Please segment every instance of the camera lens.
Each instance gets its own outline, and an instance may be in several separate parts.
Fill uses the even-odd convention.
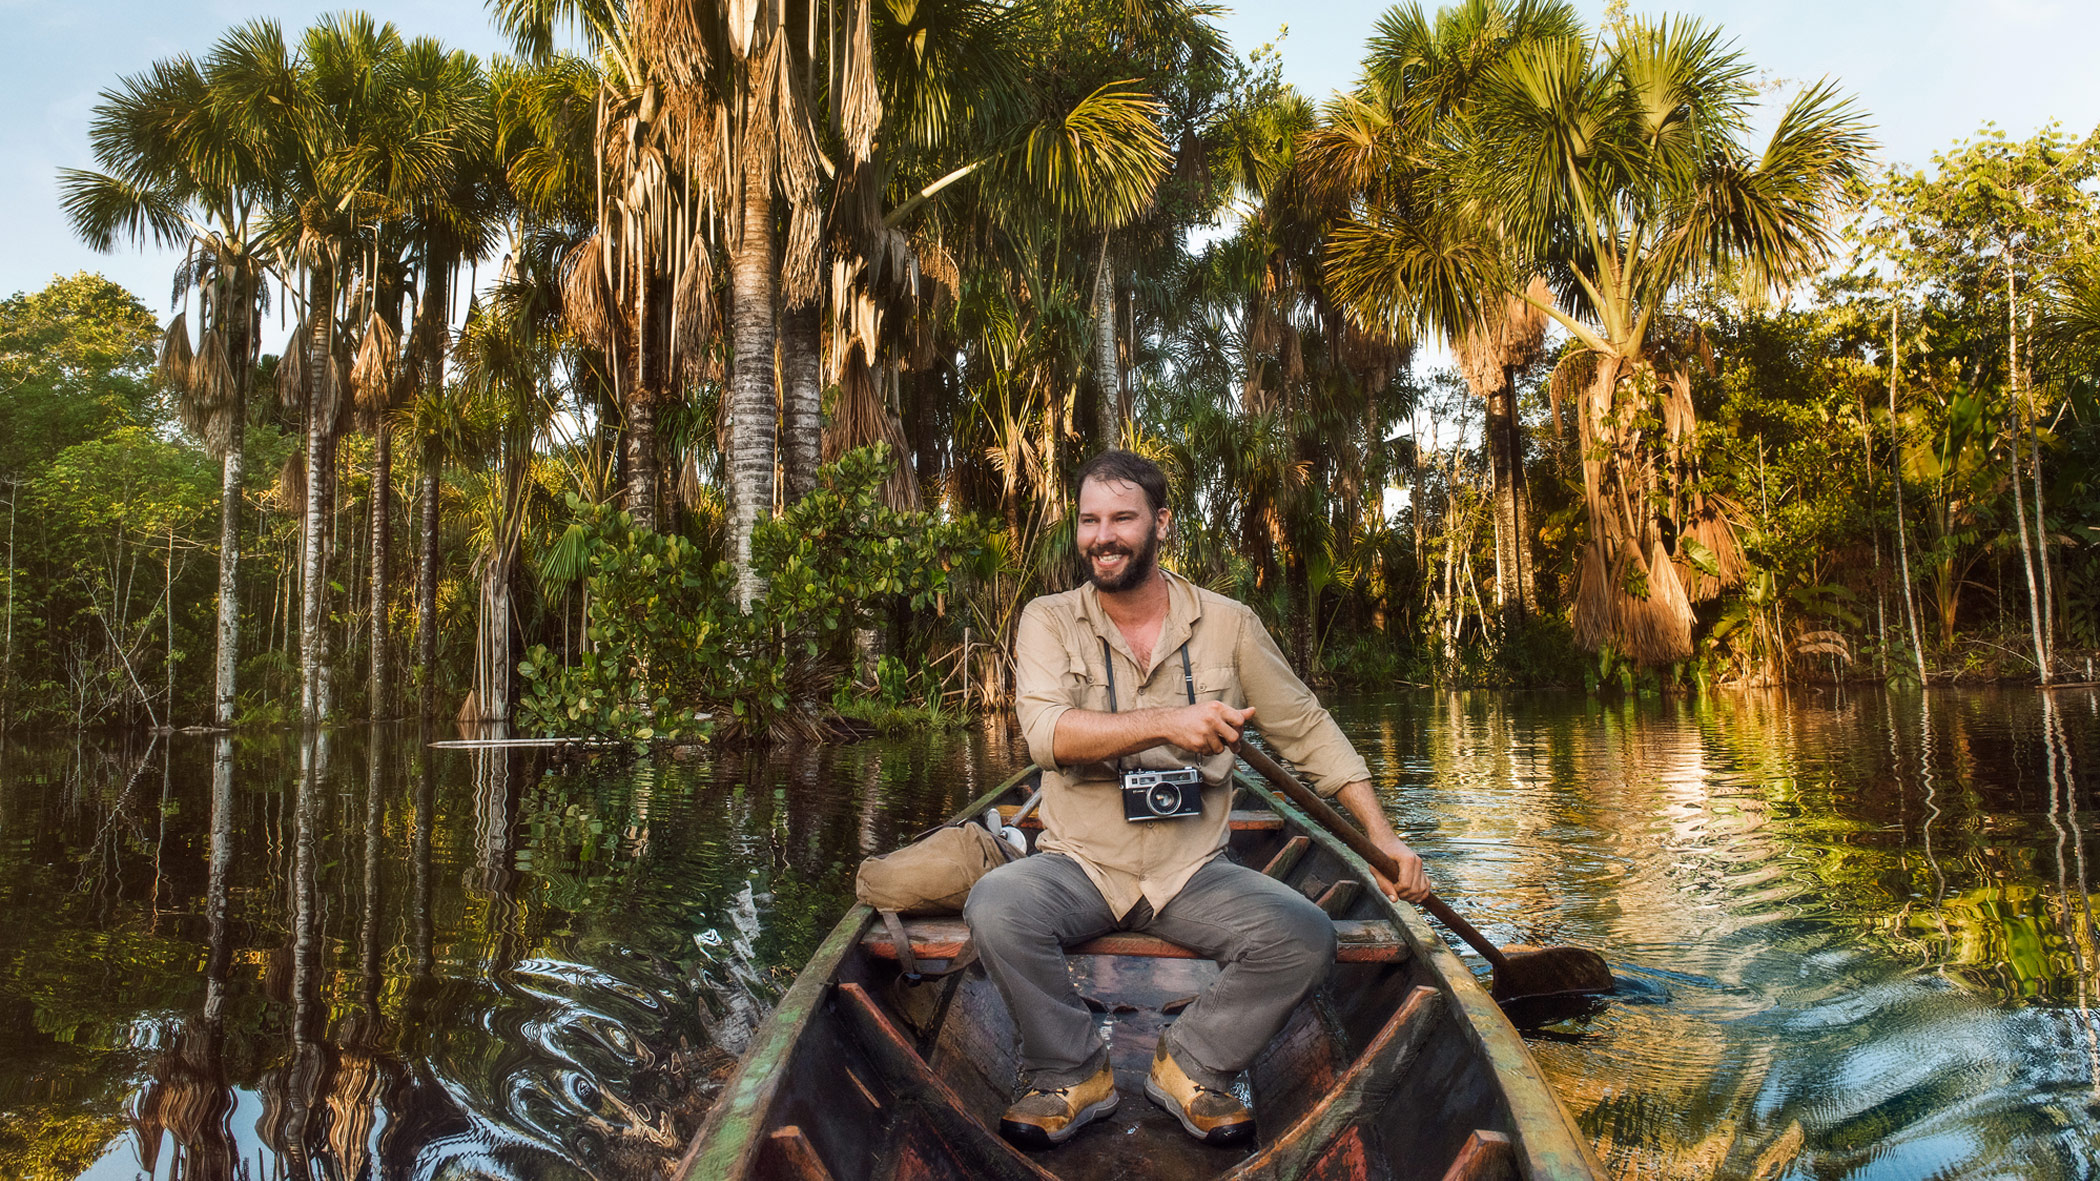
[[[1179,810],[1182,800],[1181,789],[1175,785],[1161,785],[1151,788],[1147,795],[1147,804],[1156,815],[1169,815]]]

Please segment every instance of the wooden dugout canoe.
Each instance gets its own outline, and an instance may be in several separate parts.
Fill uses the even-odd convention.
[[[1241,775],[1230,841],[1236,859],[1297,886],[1335,917],[1339,939],[1336,967],[1323,987],[1299,1009],[1246,1074],[1258,1131],[1252,1146],[1205,1147],[1145,1097],[1143,1086],[1158,1035],[1180,1005],[1215,979],[1217,967],[1157,938],[1120,932],[1067,949],[1082,995],[1111,1022],[1111,1055],[1122,1100],[1116,1111],[1057,1148],[1024,1154],[995,1131],[1017,1080],[1014,1030],[1003,1003],[979,965],[914,984],[902,979],[891,937],[867,907],[856,905],[834,928],[761,1028],[679,1164],[675,1177],[709,1181],[924,1181],[986,1177],[1012,1181],[1134,1181],[1139,1178],[1320,1179],[1500,1179],[1575,1181],[1603,1175],[1590,1148],[1501,1010],[1413,907],[1386,900],[1361,859],[1265,786]],[[962,954],[969,934],[960,918],[908,920],[913,953],[932,964]],[[1038,775],[1031,767],[969,805],[961,815],[980,816],[993,805],[1011,812],[1033,791]]]

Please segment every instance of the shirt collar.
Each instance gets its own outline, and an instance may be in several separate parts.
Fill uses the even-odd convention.
[[[1153,650],[1151,664],[1140,669],[1146,677],[1168,656],[1172,654],[1191,638],[1194,623],[1202,615],[1201,598],[1192,582],[1161,566],[1160,571],[1168,588],[1168,606],[1160,637]],[[1122,633],[1107,614],[1100,601],[1098,590],[1090,580],[1080,586],[1081,615],[1095,632],[1135,666],[1137,662]]]

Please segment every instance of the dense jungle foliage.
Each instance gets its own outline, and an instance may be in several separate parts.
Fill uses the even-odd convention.
[[[1920,168],[1875,166],[1869,117],[1828,82],[1783,97],[1762,144],[1755,68],[1710,24],[1613,12],[1595,29],[1555,0],[1479,0],[1382,16],[1353,89],[1320,103],[1281,82],[1274,46],[1236,55],[1200,3],[976,0],[694,7],[679,0],[490,0],[515,53],[485,62],[350,11],[294,33],[257,19],[109,87],[95,112],[92,167],[60,176],[65,211],[91,246],[179,248],[170,318],[88,274],[0,303],[0,477],[8,514],[0,725],[241,724],[422,713],[646,736],[813,732],[818,716],[915,706],[950,715],[1003,699],[1011,627],[1028,597],[1072,585],[1069,472],[1104,445],[1152,454],[1174,478],[1173,568],[1255,605],[1316,682],[1665,687],[1852,677],[2086,679],[2100,638],[2100,444],[2092,427],[2100,309],[2094,140],[2050,127],[2023,142],[1988,126]]]

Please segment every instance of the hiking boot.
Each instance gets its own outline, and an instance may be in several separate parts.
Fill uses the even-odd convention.
[[[1110,1113],[1118,1103],[1112,1067],[1105,1057],[1101,1069],[1092,1077],[1074,1085],[1051,1089],[1032,1088],[1008,1108],[1000,1122],[1000,1132],[1008,1140],[1027,1148],[1045,1148],[1064,1143],[1087,1124]]]
[[[1193,1078],[1169,1052],[1166,1037],[1161,1038],[1146,1084],[1146,1094],[1158,1105],[1176,1116],[1188,1134],[1207,1144],[1222,1145],[1241,1142],[1251,1137],[1254,1130],[1254,1116],[1230,1091],[1200,1082]]]

